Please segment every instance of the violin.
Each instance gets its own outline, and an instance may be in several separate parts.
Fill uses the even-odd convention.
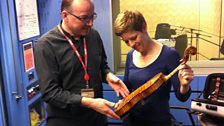
[[[118,116],[122,117],[137,103],[144,98],[149,96],[154,92],[165,82],[170,78],[178,71],[178,67],[177,67],[169,74],[165,76],[161,72],[157,74],[151,79],[141,86],[134,91],[125,98],[117,103],[115,104],[117,104],[114,111]],[[190,53],[191,55],[195,55],[197,51],[197,50],[195,47],[191,46],[186,49],[185,50],[183,58],[180,60],[180,64],[179,66],[186,63],[188,61]]]

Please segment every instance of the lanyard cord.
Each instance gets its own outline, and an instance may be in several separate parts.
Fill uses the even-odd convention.
[[[84,46],[83,44],[84,49],[84,53],[85,65],[84,63],[79,52],[78,51],[76,47],[68,36],[66,36],[60,26],[58,24],[58,28],[60,32],[66,39],[69,43],[73,50],[77,56],[79,60],[82,65],[83,68],[85,72],[84,79],[86,82],[86,88],[89,88],[89,84],[88,83],[90,78],[87,71],[87,65],[88,59],[87,54],[87,50],[86,41],[84,37]]]

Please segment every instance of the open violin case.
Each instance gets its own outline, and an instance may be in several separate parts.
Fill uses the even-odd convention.
[[[224,73],[212,73],[214,74],[209,74],[206,79],[205,85],[204,89],[202,93],[203,94],[203,98],[200,98],[192,99],[191,106],[192,110],[207,114],[219,117],[224,118]]]

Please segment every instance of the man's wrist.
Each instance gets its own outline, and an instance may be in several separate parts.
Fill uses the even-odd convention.
[[[110,72],[109,71],[106,75],[106,81],[109,82],[109,79],[111,75],[114,75]]]
[[[81,102],[82,105],[86,107],[90,108],[91,103],[92,99],[93,98],[82,97]]]

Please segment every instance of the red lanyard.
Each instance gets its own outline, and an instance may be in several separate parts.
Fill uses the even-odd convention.
[[[85,65],[84,63],[80,55],[80,54],[75,46],[69,37],[66,36],[60,26],[58,24],[58,28],[60,32],[66,39],[69,43],[73,50],[76,54],[79,60],[83,67],[85,72],[84,79],[86,82],[87,89],[89,85],[88,84],[89,79],[90,79],[89,75],[87,71],[87,63],[88,59],[87,54],[87,50],[86,41],[84,37],[84,43],[83,48],[84,46],[84,51]]]

